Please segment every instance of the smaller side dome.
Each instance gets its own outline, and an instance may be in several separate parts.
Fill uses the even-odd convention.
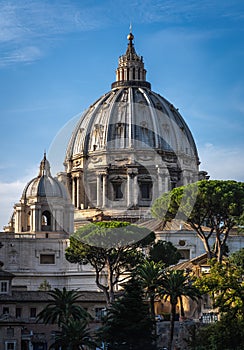
[[[44,153],[44,157],[40,163],[39,172],[38,176],[30,181],[26,186],[24,190],[22,195],[22,199],[25,199],[37,197],[48,197],[46,198],[54,197],[61,198],[67,200],[68,196],[66,189],[63,184],[56,179],[52,177],[50,169],[50,164],[46,157],[46,153]]]
[[[40,163],[38,176],[32,179],[26,186],[22,194],[20,201],[14,205],[14,212],[9,225],[4,228],[5,232],[12,232],[20,234],[27,233],[41,235],[40,238],[49,238],[49,232],[52,233],[64,235],[72,233],[74,229],[73,225],[74,207],[71,203],[70,198],[66,189],[65,185],[56,178],[52,177],[50,169],[50,165],[45,155]]]

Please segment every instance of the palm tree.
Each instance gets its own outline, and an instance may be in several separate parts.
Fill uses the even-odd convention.
[[[182,317],[184,314],[184,312],[182,300],[182,296],[188,297],[193,300],[197,300],[200,296],[198,289],[193,285],[193,281],[189,275],[182,270],[168,270],[163,277],[160,292],[160,296],[163,297],[163,300],[166,301],[169,299],[171,306],[170,333],[170,337],[168,346],[169,350],[171,350],[172,346],[173,339],[174,333],[174,324],[176,313],[176,306],[179,300],[180,301],[181,313]]]
[[[146,294],[149,298],[150,306],[150,310],[151,316],[154,320],[155,314],[154,303],[158,288],[160,285],[160,281],[161,281],[164,274],[163,263],[161,262],[156,262],[146,259],[136,270],[137,276],[139,279]]]
[[[64,287],[62,291],[57,288],[47,293],[49,295],[54,299],[38,314],[37,319],[38,321],[42,321],[46,324],[50,323],[51,324],[57,323],[59,327],[64,325],[68,323],[71,318],[74,320],[80,320],[80,319],[88,321],[90,317],[89,313],[77,304],[77,300],[79,297],[79,293],[73,290],[69,291]]]
[[[70,319],[67,324],[64,324],[61,331],[56,333],[55,340],[51,347],[56,349],[60,349],[73,350],[80,350],[89,348],[95,349],[95,342],[91,338],[87,324],[86,320],[78,320]]]

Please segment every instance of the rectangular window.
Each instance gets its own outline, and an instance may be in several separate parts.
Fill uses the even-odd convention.
[[[178,251],[179,251],[181,255],[181,259],[184,259],[189,260],[190,258],[190,250],[188,249],[178,249]]]
[[[7,315],[6,314],[8,315],[9,313],[9,307],[3,307],[3,314]]]
[[[40,254],[40,264],[55,264],[55,255],[53,254]]]
[[[8,282],[6,281],[0,281],[0,293],[4,293],[2,294],[8,293]]]
[[[205,273],[205,274],[210,272],[210,266],[201,266],[201,273]]]
[[[142,200],[150,200],[151,198],[151,184],[149,183],[142,183],[140,187],[141,191],[141,196]]]
[[[16,342],[15,341],[13,342],[6,341],[5,344],[5,350],[16,350]]]
[[[97,187],[96,183],[91,183],[90,186],[90,197],[91,201],[96,201],[97,199]]]
[[[30,308],[30,318],[36,318],[36,308]]]
[[[123,199],[122,184],[120,183],[115,183],[113,184],[114,194],[114,199],[117,200]]]
[[[16,311],[16,317],[17,319],[21,318],[22,312],[22,308],[18,308],[17,306]]]
[[[7,336],[9,337],[13,337],[14,335],[14,328],[10,327],[8,327],[7,330]]]

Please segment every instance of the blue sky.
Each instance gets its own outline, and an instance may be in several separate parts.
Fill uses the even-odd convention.
[[[201,163],[201,169],[207,170],[212,178],[244,181],[244,42],[244,1],[227,0],[179,1],[173,0],[158,1],[140,0],[74,1],[54,0],[0,1],[0,115],[1,121],[0,206],[0,229],[8,222],[14,203],[18,202],[26,182],[37,175],[39,163],[45,149],[51,151],[58,145],[61,159],[65,151],[65,142],[55,135],[63,135],[67,138],[76,116],[80,114],[101,95],[110,90],[110,85],[115,79],[118,57],[125,52],[130,22],[132,22],[136,52],[143,56],[147,72],[147,80],[151,82],[153,91],[160,93],[177,107],[188,124],[194,136],[199,152]],[[53,173],[57,170],[54,164]]]

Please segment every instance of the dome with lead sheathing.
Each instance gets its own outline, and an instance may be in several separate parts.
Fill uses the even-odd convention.
[[[89,209],[94,208],[103,210],[127,210],[149,207],[154,199],[163,193],[177,186],[181,186],[199,179],[199,161],[197,149],[191,132],[177,108],[165,98],[151,90],[151,84],[147,81],[143,58],[136,53],[133,42],[134,36],[131,32],[127,37],[128,43],[126,53],[119,57],[119,63],[116,72],[116,81],[112,83],[111,90],[99,98],[82,114],[70,139],[66,152],[64,165],[67,176],[67,184],[74,206],[78,209]],[[130,215],[126,212],[126,216]]]
[[[22,195],[22,199],[25,199],[43,197],[50,198],[55,197],[64,199],[68,199],[67,191],[63,184],[56,179],[51,176],[50,167],[49,161],[46,158],[46,153],[40,164],[40,168],[38,176],[30,181],[26,186],[24,190]]]
[[[126,53],[119,58],[119,65],[116,75],[116,81],[112,85],[112,90],[101,97],[82,115],[72,136],[66,154],[67,161],[78,155],[87,156],[103,150],[140,148],[151,148],[157,151],[180,153],[189,156],[194,156],[198,162],[198,156],[196,146],[192,135],[187,125],[177,109],[168,101],[163,97],[151,90],[151,84],[146,81],[146,71],[144,68],[143,58],[137,55],[134,47],[133,40],[134,36],[131,32],[128,36],[129,43]]]
[[[44,152],[44,156],[40,164],[38,176],[28,182],[25,187],[19,202],[14,204],[14,211],[9,222],[9,225],[4,228],[6,232],[24,233],[29,234],[37,233],[42,235],[45,231],[45,237],[47,238],[50,232],[55,233],[55,238],[57,233],[62,235],[62,236],[73,232],[74,228],[73,216],[74,212],[74,207],[71,203],[68,191],[64,184],[57,179],[52,177],[50,170],[50,165]]]
[[[66,157],[67,160],[78,155],[87,156],[99,151],[108,150],[134,149],[150,148],[160,152],[171,152],[184,154],[188,156],[195,156],[196,160],[198,159],[197,151],[193,137],[186,123],[176,108],[168,101],[158,94],[143,86],[139,87],[136,83],[135,86],[116,87],[96,101],[82,116],[74,132],[67,150]]]

